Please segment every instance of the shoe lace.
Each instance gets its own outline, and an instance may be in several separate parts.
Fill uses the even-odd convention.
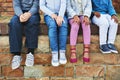
[[[56,53],[52,53],[52,59],[54,60],[58,60],[58,54]]]
[[[13,59],[13,61],[17,61],[21,59],[20,58],[19,56],[14,56]]]
[[[32,61],[33,59],[33,55],[32,54],[28,54],[27,56],[27,60],[28,59]]]
[[[65,53],[60,53],[60,59],[65,59],[66,57],[65,58]]]
[[[106,49],[108,49],[107,45],[103,45],[102,47]]]

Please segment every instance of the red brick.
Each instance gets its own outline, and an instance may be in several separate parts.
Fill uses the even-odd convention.
[[[56,67],[50,66],[44,65],[46,66],[40,65],[36,65],[32,67],[24,67],[24,76],[27,77],[61,77],[65,76],[65,67],[64,66],[60,66]]]
[[[94,80],[105,80],[104,78],[100,78],[100,77],[95,77]],[[108,80],[106,79],[106,80]]]
[[[5,0],[0,0],[0,3],[5,2],[7,1]]]
[[[0,65],[0,77],[2,76],[2,70],[1,69],[2,69]],[[0,79],[1,80],[1,77]]]
[[[90,58],[90,62],[85,64],[117,64],[118,62],[117,63],[118,55],[116,54],[106,54],[98,53],[94,53],[92,54],[91,52]]]
[[[44,53],[46,54],[35,54],[35,64],[51,64],[51,54],[50,53],[48,54]]]
[[[12,0],[6,0],[6,2],[11,2],[12,4]]]
[[[4,80],[5,79],[1,77],[0,80]]]
[[[8,77],[4,79],[2,80],[26,80],[24,78],[20,77]]]
[[[5,10],[1,7],[0,8],[0,13],[3,11]],[[1,6],[1,2],[0,4]]]
[[[90,44],[90,53],[101,53],[99,49],[99,44]]]
[[[13,12],[14,11],[12,7],[6,9],[8,13],[10,11]]]
[[[0,34],[8,34],[8,26],[6,24],[2,24],[1,22],[0,27],[1,31]]]
[[[17,68],[19,69],[12,70],[11,66],[2,66],[2,76],[11,77],[23,77],[24,73],[23,67]]]
[[[4,16],[13,16],[14,14],[14,12],[1,12],[1,15]]]
[[[23,79],[26,80],[37,80],[34,78],[27,78],[29,79],[25,78]]]
[[[76,66],[76,76],[79,77],[103,77],[104,75],[104,67],[102,66],[97,66],[87,65],[84,65],[80,66]]]
[[[0,53],[9,53],[9,51],[10,51],[8,47],[6,48],[1,48],[0,46]]]
[[[104,80],[120,80],[120,65],[108,65],[106,71],[106,79]]]
[[[10,65],[10,63],[12,56],[11,54],[0,54],[0,65]]]
[[[47,76],[64,76],[65,74],[65,70],[64,66],[55,67],[50,66],[43,68],[44,72],[44,74],[42,75]]]
[[[74,67],[66,67],[66,69],[65,76],[68,77],[74,77]]]
[[[5,7],[12,7],[12,3],[2,3],[2,5],[0,6]]]
[[[77,80],[75,79],[74,79],[70,77],[64,77],[66,78],[62,77],[53,77],[49,80]],[[79,80],[79,79],[78,78],[78,80]]]
[[[118,57],[118,64],[120,64],[120,54]]]

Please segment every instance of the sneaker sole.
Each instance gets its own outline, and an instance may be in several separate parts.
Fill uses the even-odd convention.
[[[63,61],[59,61],[60,64],[66,64],[67,62],[67,60]]]
[[[59,62],[54,64],[55,63],[51,62],[52,66],[56,67],[59,66]]]
[[[118,53],[118,51],[112,50],[111,51],[111,52],[116,53]]]
[[[32,66],[34,65],[32,65],[24,64],[29,67]]]
[[[105,52],[100,49],[101,52],[103,53],[107,53],[108,54],[112,52],[110,51]]]

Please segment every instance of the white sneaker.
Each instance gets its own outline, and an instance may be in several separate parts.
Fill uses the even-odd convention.
[[[66,64],[67,62],[66,56],[65,53],[60,53],[59,63],[62,64]]]
[[[52,53],[52,58],[51,62],[52,66],[59,66],[58,55],[58,53]]]
[[[27,66],[33,66],[34,64],[34,56],[30,51],[30,53],[26,55],[26,59],[25,64]]]
[[[12,69],[17,69],[19,67],[22,60],[21,56],[15,55],[12,60]]]

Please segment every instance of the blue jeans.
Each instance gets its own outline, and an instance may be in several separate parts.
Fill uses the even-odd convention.
[[[23,23],[21,22],[20,21],[18,16],[14,15],[11,20],[9,24],[8,23],[9,27],[9,36],[10,50],[11,53],[16,52],[21,52],[22,44],[22,36],[24,31],[26,38],[25,44],[27,48],[37,48],[38,44],[38,35],[40,22],[40,18],[39,14],[34,14],[36,15],[32,15],[28,21]]]
[[[64,21],[61,26],[57,26],[56,21],[49,16],[47,14],[46,16],[45,14],[44,19],[49,29],[48,36],[49,34],[50,45],[52,52],[58,52],[60,50],[66,50],[66,46],[67,36],[68,29],[67,28],[68,24],[67,26],[67,19],[65,16],[64,19],[65,23]]]

